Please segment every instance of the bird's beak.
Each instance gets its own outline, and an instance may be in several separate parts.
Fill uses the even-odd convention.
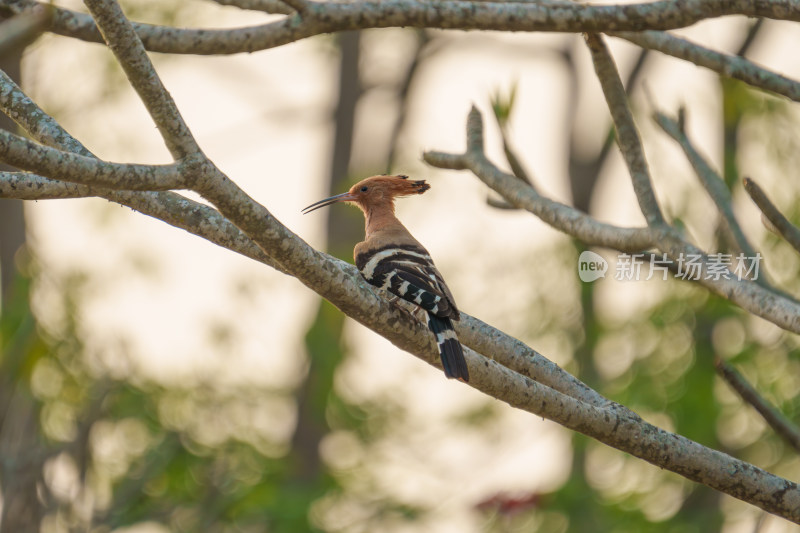
[[[317,209],[339,202],[351,201],[355,201],[355,197],[348,192],[339,194],[316,202],[308,206],[302,210],[303,214],[307,214]]]

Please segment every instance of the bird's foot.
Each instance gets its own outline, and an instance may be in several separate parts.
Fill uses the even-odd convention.
[[[400,310],[414,320],[425,324],[427,320],[427,314],[423,309],[416,305],[403,299],[396,295],[392,295],[388,297],[389,303],[395,305]]]

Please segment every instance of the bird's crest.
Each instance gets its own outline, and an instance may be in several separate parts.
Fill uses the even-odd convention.
[[[416,194],[421,194],[430,189],[430,185],[424,180],[410,180],[407,175],[397,175],[395,176],[383,175],[367,178],[355,184],[349,191],[351,195],[369,200],[373,198],[406,196]]]

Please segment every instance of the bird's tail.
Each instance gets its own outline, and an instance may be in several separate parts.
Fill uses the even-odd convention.
[[[448,378],[454,378],[459,379],[465,382],[469,382],[469,375],[467,366],[461,345],[457,338],[450,318],[444,317],[439,317],[432,314],[428,314],[428,325],[430,329],[435,335],[438,348],[445,374]]]

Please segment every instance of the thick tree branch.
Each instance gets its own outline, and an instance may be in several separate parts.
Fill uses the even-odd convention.
[[[643,214],[650,226],[664,225],[664,219],[655,196],[649,171],[639,135],[627,100],[627,96],[615,64],[601,36],[594,34],[586,34],[585,39],[593,60],[595,70],[603,90],[617,133],[617,140],[632,179],[633,187]]]
[[[612,403],[556,365],[523,343],[483,322],[464,313],[461,321],[456,324],[459,337],[465,345],[480,353],[490,353],[493,359],[505,366],[566,394],[599,407],[607,407]],[[235,252],[278,269],[274,261],[240,230],[214,210],[173,193],[132,193],[114,192],[119,196],[109,199],[166,222]],[[0,197],[34,200],[92,196],[94,191],[85,187],[56,181],[26,173],[0,173]],[[359,280],[360,276],[354,266],[338,261],[338,266],[354,279]]]
[[[794,101],[800,102],[800,83],[764,68],[756,65],[743,57],[717,52],[682,38],[676,37],[668,33],[655,31],[646,31],[642,32],[619,32],[610,34],[626,40],[639,46],[664,53],[714,71],[724,76],[739,80],[752,86],[784,96]]]
[[[97,195],[89,187],[67,182],[52,180],[35,174],[23,172],[0,172],[0,197],[27,200],[66,199],[92,197]]]
[[[0,70],[0,110],[18,124],[36,140],[44,145],[90,157],[95,157],[82,144],[64,130],[60,125],[25,94],[20,88],[7,74]]]
[[[91,187],[58,181],[28,173],[0,172],[0,198],[13,198],[27,200],[39,200],[95,197],[100,197],[122,205],[203,238],[215,244],[265,264],[285,274],[290,274],[266,254],[245,235],[218,212],[209,206],[199,203],[172,192],[142,191],[116,191],[95,187]]]
[[[0,130],[0,160],[12,166],[52,178],[70,182],[116,189],[137,190],[164,190],[184,188],[185,184],[184,175],[179,165],[148,165],[107,163],[94,158],[75,154],[44,146],[6,131]]]
[[[685,0],[678,2],[663,0],[635,4],[597,5],[562,2],[535,3],[469,2],[454,0],[431,2],[420,0],[375,0],[355,2],[313,2],[302,18],[290,16],[283,20],[257,26],[227,30],[205,29],[183,29],[142,24],[133,25],[148,50],[167,53],[206,54],[229,54],[262,50],[282,45],[316,35],[341,31],[373,28],[402,27],[478,30],[576,32],[608,32],[674,29],[689,26],[705,19],[730,15],[738,15],[800,21],[800,0]],[[101,38],[91,16],[56,7],[51,31],[67,36],[100,43]],[[0,0],[0,13],[15,14],[34,8],[40,3],[33,0]]]
[[[459,340],[465,345],[479,353],[484,354],[505,367],[578,400],[600,408],[625,411],[629,416],[636,416],[628,409],[607,399],[578,379],[562,369],[554,363],[517,339],[472,316],[462,312],[461,320],[454,323]]]
[[[464,314],[462,320],[456,324],[459,336],[463,343],[478,352],[490,354],[493,359],[505,366],[566,394],[599,407],[606,407],[612,403],[556,365],[520,341],[471,316]],[[166,222],[240,254],[276,268],[276,263],[242,232],[213,209],[191,201],[173,193],[118,193],[118,197],[109,199]],[[82,186],[63,183],[27,173],[0,173],[0,197],[30,199],[66,198],[92,196],[95,191]],[[338,266],[354,279],[361,280],[357,270],[351,265],[339,261]]]

